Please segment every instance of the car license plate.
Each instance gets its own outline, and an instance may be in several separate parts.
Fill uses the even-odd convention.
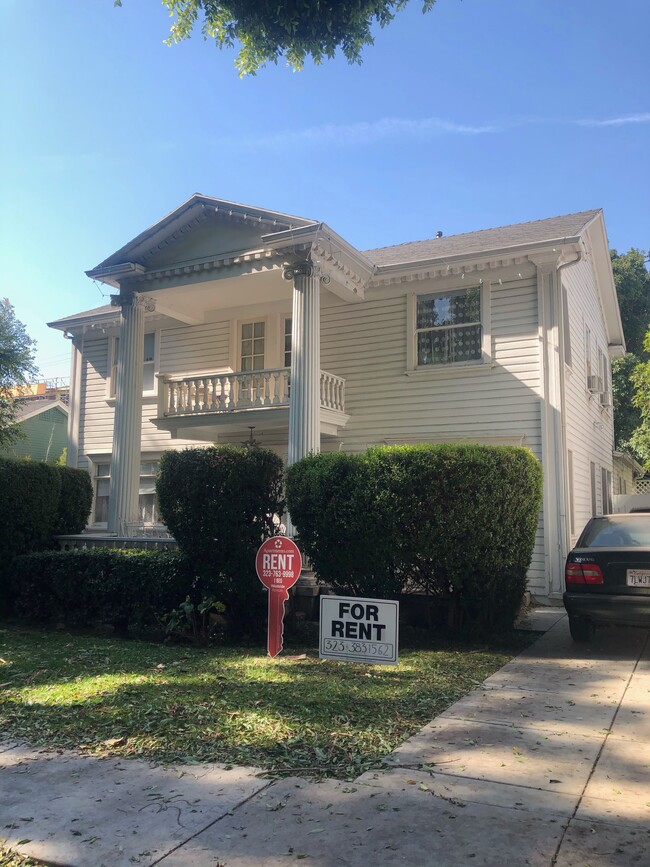
[[[646,587],[650,588],[650,570],[642,569],[627,569],[627,586],[638,587]]]

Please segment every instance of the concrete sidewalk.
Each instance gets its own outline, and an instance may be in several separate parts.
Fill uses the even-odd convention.
[[[160,864],[164,867],[274,867],[300,861],[320,867],[386,865],[546,865],[606,867],[650,864],[650,645],[648,632],[637,630],[602,630],[591,645],[574,645],[569,637],[566,618],[558,610],[534,616],[556,622],[536,643],[393,752],[386,760],[387,770],[367,773],[353,783],[330,781],[315,783],[296,778],[270,782],[248,767],[227,770],[217,765],[162,768],[135,761],[95,759],[69,754],[44,753],[13,745],[0,746],[0,834],[11,847],[48,863],[84,867]]]

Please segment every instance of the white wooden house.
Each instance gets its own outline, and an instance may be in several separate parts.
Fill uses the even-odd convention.
[[[590,515],[610,510],[613,433],[609,361],[625,351],[602,211],[597,210],[361,252],[321,222],[196,195],[87,273],[113,290],[112,304],[50,323],[72,340],[72,356],[68,459],[72,465],[89,468],[96,487],[92,526],[120,534],[131,522],[157,523],[154,483],[157,461],[164,450],[200,444],[245,441],[250,435],[292,461],[313,450],[356,451],[375,444],[458,442],[527,445],[544,463],[544,504],[528,583],[537,598],[558,598],[563,588],[563,558]]]

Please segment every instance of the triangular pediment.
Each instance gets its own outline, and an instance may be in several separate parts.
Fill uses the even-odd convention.
[[[315,221],[290,215],[195,194],[189,200],[124,246],[87,273],[96,278],[110,277],[126,263],[137,265],[149,270],[184,264],[210,257],[218,258],[245,251],[262,249],[262,235],[315,225]]]

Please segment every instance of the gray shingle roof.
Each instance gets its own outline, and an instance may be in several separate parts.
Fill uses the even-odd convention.
[[[566,238],[576,237],[592,219],[599,214],[599,209],[571,214],[495,228],[408,243],[364,251],[365,255],[376,265],[380,267],[434,259],[458,256],[538,243],[560,241]]]

